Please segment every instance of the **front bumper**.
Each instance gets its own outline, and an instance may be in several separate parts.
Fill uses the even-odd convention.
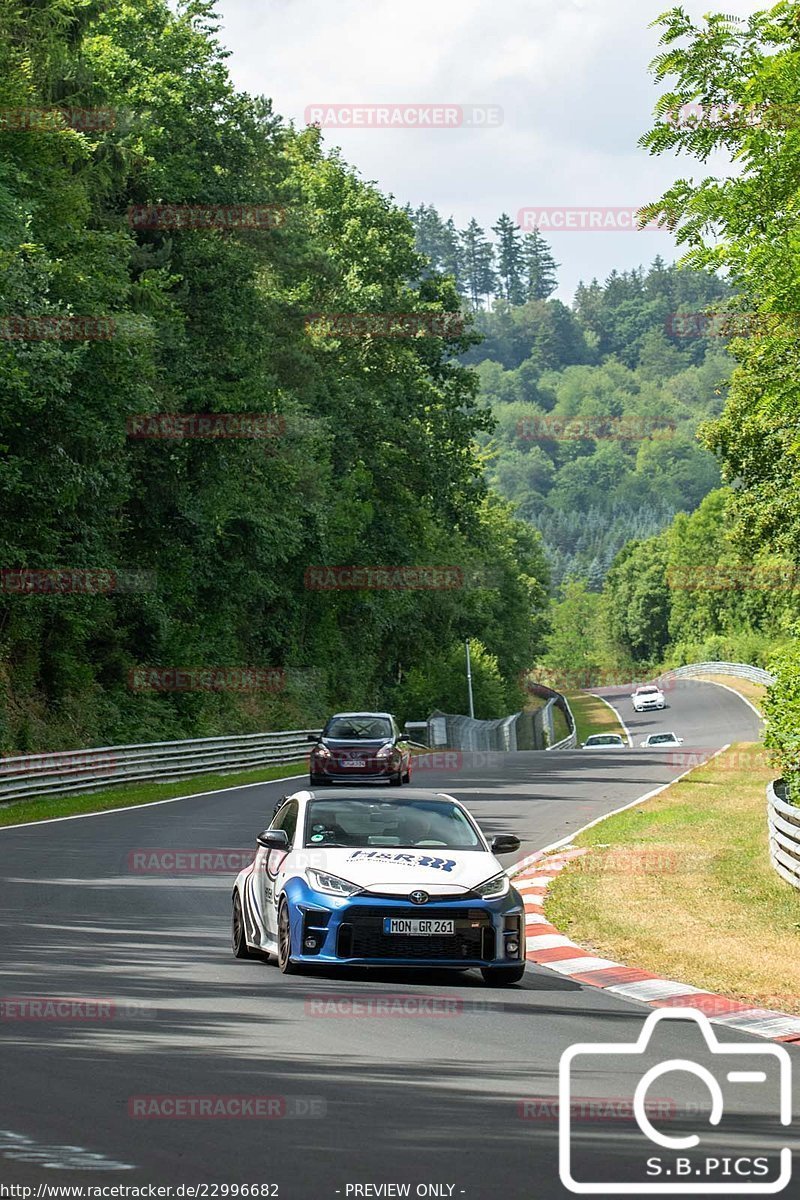
[[[346,768],[337,763],[324,762],[320,764],[310,762],[310,774],[322,779],[331,784],[343,783],[350,784],[362,782],[388,782],[402,771],[402,764],[389,762],[383,763],[373,760],[368,760],[363,768]]]
[[[413,905],[406,898],[372,895],[339,899],[313,891],[305,881],[295,879],[287,889],[292,930],[292,961],[309,964],[427,968],[449,967],[462,968],[519,964],[525,957],[524,905],[520,896],[513,889],[501,900],[487,901],[475,898],[438,900],[434,895],[426,905]],[[383,933],[385,917],[420,919],[453,919],[455,931],[454,935],[426,936]],[[313,938],[314,948],[305,944]]]

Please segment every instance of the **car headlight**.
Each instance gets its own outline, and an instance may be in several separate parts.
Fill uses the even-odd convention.
[[[322,759],[328,759],[332,757],[331,751],[323,745],[317,745],[312,752],[312,757]]]
[[[345,897],[355,894],[361,889],[355,885],[339,877],[318,870],[308,869],[307,874],[312,885],[316,890],[328,894]]]
[[[501,873],[489,879],[483,883],[473,888],[473,891],[484,899],[492,899],[501,898],[510,892],[510,881],[508,876],[503,871]]]
[[[376,758],[381,760],[390,759],[395,753],[399,753],[392,742],[386,744],[377,751]]]

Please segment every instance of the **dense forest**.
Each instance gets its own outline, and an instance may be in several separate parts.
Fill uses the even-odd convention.
[[[591,593],[580,580],[570,583],[554,612],[549,661],[560,667],[643,671],[687,661],[720,658],[764,664],[778,673],[767,702],[767,737],[794,798],[800,802],[800,408],[798,393],[800,355],[795,323],[800,306],[800,246],[797,239],[798,147],[795,124],[765,120],[676,125],[667,115],[689,102],[704,110],[740,111],[757,102],[760,111],[795,103],[800,89],[800,4],[793,0],[742,21],[716,14],[696,26],[681,8],[661,17],[663,51],[653,65],[658,82],[670,81],[657,106],[658,121],[642,142],[653,155],[678,150],[704,163],[716,149],[734,155],[741,169],[734,177],[679,181],[643,212],[646,217],[664,219],[676,232],[690,270],[723,269],[736,296],[727,306],[740,317],[730,348],[735,364],[723,412],[699,430],[702,442],[721,464],[723,486],[711,492],[693,513],[681,513],[658,535],[631,541],[616,557],[601,593]]]
[[[548,579],[538,535],[487,488],[474,440],[491,426],[472,373],[458,359],[476,338],[457,321],[440,336],[427,318],[461,309],[455,285],[425,270],[408,216],[322,144],[319,129],[294,130],[263,99],[237,92],[230,82],[211,4],[190,0],[175,13],[164,0],[119,5],[98,0],[0,0],[0,256],[2,267],[0,362],[0,569],[0,744],[5,752],[314,724],[333,706],[391,704],[411,718],[432,701],[420,672],[452,678],[450,704],[465,708],[463,676],[449,669],[466,635],[474,637],[478,713],[493,716],[519,706],[518,674],[541,646]],[[449,567],[450,587],[308,588],[310,567]],[[191,436],[129,436],[147,414],[246,414],[267,422],[269,436]],[[421,313],[418,336],[336,336],[314,313]],[[198,208],[229,213],[221,224],[197,219]],[[267,209],[275,220],[246,219]]]
[[[474,323],[484,340],[469,349],[462,360],[477,367],[481,395],[495,418],[495,430],[479,434],[488,480],[542,536],[556,591],[566,580],[585,580],[592,591],[600,590],[616,554],[628,540],[659,534],[679,511],[691,512],[720,481],[717,459],[695,436],[701,423],[721,414],[733,364],[722,336],[691,336],[711,332],[680,317],[722,307],[731,289],[708,269],[677,268],[657,258],[649,269],[613,273],[603,284],[596,281],[578,287],[572,307],[550,297],[557,285],[557,264],[545,239],[537,232],[523,235],[504,213],[492,228],[497,238],[489,238],[474,219],[460,234],[452,218],[443,220],[431,204],[409,211],[416,230],[418,248],[439,271],[450,271],[467,307],[476,301],[470,246],[480,245],[484,274],[494,290],[479,299]]]
[[[316,723],[334,705],[388,705],[410,719],[439,706],[464,711],[463,638],[472,637],[477,715],[495,716],[519,706],[518,673],[542,658],[562,670],[644,672],[695,658],[723,656],[777,665],[770,734],[790,773],[800,738],[797,336],[795,130],[785,123],[676,124],[668,114],[684,104],[790,104],[797,93],[800,6],[793,0],[743,22],[716,16],[697,28],[679,8],[665,15],[656,79],[669,82],[643,146],[653,154],[679,149],[703,162],[717,148],[735,153],[742,170],[735,178],[680,181],[643,213],[675,230],[686,258],[583,283],[569,306],[555,298],[558,266],[547,242],[501,213],[488,235],[474,219],[462,231],[430,205],[400,208],[324,145],[318,128],[294,129],[267,102],[232,87],[211,3],[138,0],[126,7],[95,0],[0,0],[0,501],[0,747],[7,752]],[[318,568],[409,568],[402,587],[309,587]],[[719,309],[774,318],[731,340],[680,316]],[[191,691],[131,685],[144,669],[222,672]],[[396,315],[405,336],[353,335],[324,314]],[[220,682],[229,667],[280,685],[238,691]],[[175,218],[183,209],[240,213],[232,223]],[[197,414],[226,436],[197,435]]]

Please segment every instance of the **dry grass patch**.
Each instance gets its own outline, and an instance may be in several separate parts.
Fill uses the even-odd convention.
[[[763,766],[759,746],[744,744],[701,767],[647,803],[605,821],[575,839],[576,844],[594,847],[589,856],[563,871],[551,888],[546,905],[547,915],[565,934],[603,956],[752,1004],[800,1014],[800,893],[781,880],[771,867],[768,853],[765,786],[774,773]]]
[[[597,697],[588,693],[580,692],[567,695],[569,704],[575,718],[579,743],[584,742],[589,735],[602,733],[616,733],[625,738],[625,732],[611,709]]]

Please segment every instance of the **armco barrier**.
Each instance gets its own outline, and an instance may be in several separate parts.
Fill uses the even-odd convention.
[[[534,712],[522,711],[505,718],[483,721],[465,716],[434,711],[428,719],[428,744],[432,747],[447,747],[451,749],[477,751],[494,751],[550,750],[574,748],[577,744],[576,724],[565,696],[542,686],[539,691],[547,698],[546,706]],[[553,707],[559,707],[564,714],[570,731],[567,737],[554,744]]]
[[[267,765],[303,761],[309,751],[308,734],[319,735],[319,730],[296,730],[156,743],[135,744],[92,749],[0,758],[0,803],[42,795],[92,791],[115,785],[134,782],[179,779],[200,774],[222,774],[257,768]]]
[[[786,803],[782,780],[769,783],[767,790],[767,800],[770,856],[773,865],[778,874],[795,888],[800,889],[800,809]]]
[[[758,683],[769,685],[775,682],[775,676],[763,669],[745,664],[715,661],[686,665],[663,672],[658,678],[662,679],[673,677],[685,677],[690,678],[704,675],[715,674],[727,675],[746,679]]]

